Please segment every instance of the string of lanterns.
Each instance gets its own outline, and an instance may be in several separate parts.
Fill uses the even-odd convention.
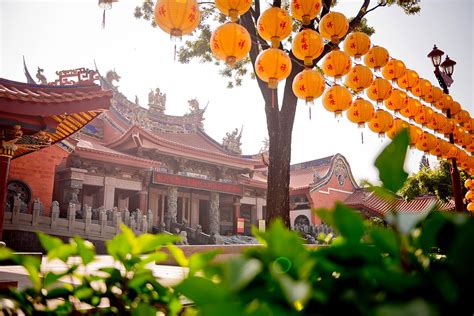
[[[409,129],[411,147],[436,156],[441,159],[457,159],[461,168],[474,174],[474,120],[466,110],[438,87],[434,87],[429,80],[420,77],[416,71],[408,68],[403,61],[391,57],[385,48],[372,44],[369,36],[361,32],[347,34],[349,27],[348,19],[340,12],[329,12],[319,21],[318,31],[314,30],[311,22],[321,13],[322,0],[292,0],[290,4],[291,15],[283,8],[272,6],[263,12],[257,22],[257,33],[271,45],[258,55],[255,66],[256,75],[274,91],[280,81],[286,79],[291,72],[292,64],[290,58],[280,45],[292,32],[292,16],[303,24],[302,30],[294,36],[291,49],[293,55],[304,63],[305,69],[295,76],[292,86],[293,94],[310,105],[317,98],[322,97],[322,106],[339,117],[345,110],[349,120],[361,127],[368,126],[371,131],[392,138],[403,128]],[[252,47],[249,32],[238,23],[238,17],[248,11],[251,5],[251,0],[216,0],[216,7],[231,20],[216,28],[211,37],[210,47],[216,57],[231,66],[246,57]],[[173,36],[180,36],[191,33],[199,23],[200,16],[196,0],[158,0],[155,9],[155,20],[158,26]],[[314,60],[322,54],[325,41],[337,46],[344,37],[343,49],[335,48],[325,56],[320,70],[314,68]],[[326,90],[325,76],[335,80]],[[375,106],[360,96],[364,91],[370,100],[375,101]],[[455,145],[442,138],[448,137],[453,132]],[[444,115],[449,109],[453,118],[449,119]],[[433,133],[442,134],[437,137]],[[387,111],[380,107],[384,105]]]

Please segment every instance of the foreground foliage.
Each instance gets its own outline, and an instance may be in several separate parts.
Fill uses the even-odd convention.
[[[177,240],[174,236],[145,234],[137,237],[126,227],[122,226],[122,233],[107,243],[107,250],[116,262],[113,267],[93,269],[95,252],[91,244],[77,237],[66,244],[57,238],[39,234],[40,241],[48,254],[48,259],[55,259],[67,263],[63,272],[46,272],[41,277],[39,260],[25,256],[17,256],[7,249],[0,249],[0,260],[10,259],[25,267],[30,276],[32,287],[20,291],[13,289],[0,293],[0,305],[5,313],[15,314],[19,310],[28,315],[37,314],[60,315],[78,314],[99,315],[154,315],[159,311],[169,315],[236,315],[412,315],[472,315],[474,307],[470,297],[474,290],[474,219],[465,214],[449,214],[433,211],[422,221],[417,223],[415,218],[393,213],[390,227],[364,221],[358,212],[339,204],[333,210],[319,209],[318,216],[338,231],[338,237],[328,246],[317,248],[307,248],[297,233],[287,230],[282,221],[275,221],[266,232],[253,231],[263,246],[250,248],[241,255],[220,263],[211,263],[217,252],[197,253],[186,259],[180,249],[171,244]],[[407,177],[403,167],[409,136],[404,130],[382,153],[376,161],[383,186],[372,189],[390,199],[400,189]],[[166,246],[179,264],[190,269],[187,277],[177,285],[172,287],[161,285],[147,266],[166,259],[167,255],[159,249]],[[182,302],[189,299],[193,306],[183,309]]]

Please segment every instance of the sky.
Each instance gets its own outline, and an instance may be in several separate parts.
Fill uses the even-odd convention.
[[[141,104],[145,105],[149,89],[158,87],[167,95],[166,114],[181,115],[188,111],[188,99],[197,98],[202,107],[207,105],[204,124],[205,131],[219,143],[226,133],[243,126],[242,147],[244,154],[253,154],[258,152],[267,133],[263,101],[255,81],[246,77],[242,87],[226,89],[227,80],[219,75],[219,67],[209,64],[201,64],[196,61],[185,65],[174,60],[174,47],[182,45],[189,37],[174,41],[160,29],[151,27],[148,21],[135,19],[132,13],[141,0],[119,0],[106,14],[106,27],[101,28],[102,11],[97,4],[98,0],[0,0],[0,77],[24,82],[22,55],[25,59],[33,77],[38,66],[43,69],[48,81],[56,80],[55,71],[83,67],[94,69],[94,60],[102,74],[113,68],[122,78],[119,83],[119,90],[133,102],[138,95]],[[432,62],[426,57],[435,44],[457,62],[453,75],[454,83],[450,90],[452,97],[474,116],[474,92],[473,87],[474,59],[474,0],[422,0],[420,14],[408,16],[397,6],[379,8],[367,15],[368,24],[376,28],[376,33],[371,37],[372,43],[386,48],[392,57],[403,60],[407,66],[435,84]],[[323,108],[319,100],[314,103],[311,121],[305,101],[299,101],[293,130],[292,153],[292,164],[341,153],[350,163],[354,176],[359,180],[368,179],[375,182],[378,177],[372,163],[388,140],[379,138],[367,128],[362,130],[364,142],[361,142],[361,131],[344,116],[338,120]],[[356,15],[362,1],[350,0],[340,0],[333,10],[344,13],[347,17]],[[416,150],[409,150],[406,164],[407,172],[417,172],[422,153]],[[430,162],[435,165],[437,160],[431,156]]]

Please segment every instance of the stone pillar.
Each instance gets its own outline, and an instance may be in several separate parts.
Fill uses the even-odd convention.
[[[57,176],[58,179],[57,182],[59,189],[60,194],[59,201],[63,215],[70,202],[76,204],[76,210],[81,210],[81,203],[78,199],[79,193],[83,186],[84,179],[87,172],[87,170],[85,169],[70,167],[58,171]]]
[[[210,192],[210,200],[209,221],[209,230],[211,235],[214,234],[220,235],[220,222],[219,201],[219,193],[215,192]]]
[[[123,220],[125,225],[130,226],[130,210],[129,212],[128,208],[125,208],[124,212],[124,216]]]
[[[40,198],[36,198],[33,203],[32,220],[32,226],[37,226],[40,214],[41,208],[42,207],[41,202],[39,199]]]
[[[105,228],[107,225],[107,212],[105,208],[100,210],[99,215],[100,231],[101,235],[104,235],[105,233]]]
[[[233,222],[234,234],[238,235],[237,228],[238,219],[240,216],[240,208],[241,206],[240,199],[241,198],[237,197],[235,198],[234,199],[234,213]]]
[[[168,186],[167,199],[167,211],[165,215],[165,222],[167,230],[170,231],[171,229],[171,223],[176,223],[177,221],[177,205],[178,189],[179,188],[170,186],[169,188]]]
[[[142,222],[142,233],[147,233],[148,231],[148,220],[146,215],[143,215]]]
[[[141,191],[137,193],[139,197],[139,207],[137,207],[141,210],[145,210],[149,207],[147,206],[148,198],[148,192],[146,191]]]
[[[85,209],[84,213],[85,231],[87,234],[90,230],[91,226],[92,214],[92,210],[91,206],[86,206]]]
[[[148,220],[147,227],[149,232],[153,231],[152,230],[153,224],[153,214],[151,209],[148,209],[147,216],[147,222]]]
[[[59,217],[60,210],[59,209],[59,204],[57,201],[53,201],[52,203],[50,212],[51,216],[51,228],[54,229],[55,229],[57,225],[57,221]]]
[[[120,233],[120,226],[122,222],[121,212],[119,211],[113,213],[114,219],[114,223],[116,234]]]
[[[69,203],[67,212],[68,222],[68,229],[69,231],[73,231],[76,217],[76,208],[74,203]],[[84,208],[87,208],[87,205],[84,205]]]
[[[103,204],[106,210],[110,210],[113,209],[114,205],[115,189],[115,179],[113,178],[106,177],[104,180],[104,195]]]

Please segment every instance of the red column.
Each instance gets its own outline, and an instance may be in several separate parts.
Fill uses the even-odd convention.
[[[234,221],[233,226],[234,230],[234,234],[237,234],[237,225],[238,219],[240,216],[240,205],[241,207],[240,198],[238,197],[236,198],[234,198]]]
[[[138,208],[144,213],[142,214],[146,214],[147,210],[147,198],[148,192],[146,191],[141,191],[138,193],[139,197],[139,206]]]
[[[9,171],[11,156],[0,151],[0,240],[2,240],[3,234],[4,214],[6,205],[7,187],[7,180],[9,175]]]

